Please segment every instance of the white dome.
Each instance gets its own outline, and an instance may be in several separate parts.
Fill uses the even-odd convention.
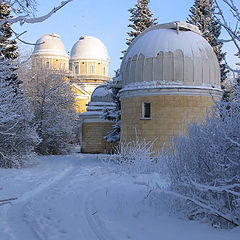
[[[127,51],[122,62],[120,72],[120,76],[122,80],[123,87],[127,85],[139,84],[144,85],[149,83],[171,85],[175,84],[189,86],[203,86],[216,88],[220,89],[220,73],[218,60],[212,48],[209,44],[200,34],[200,32],[195,26],[181,22],[173,22],[173,23],[158,25],[146,30],[137,37],[130,46]]]
[[[111,95],[111,90],[107,89],[106,86],[108,85],[104,84],[101,84],[103,85],[98,86],[94,91],[92,94],[91,98],[91,102],[112,102]]]
[[[104,60],[109,61],[109,58],[106,47],[105,46],[99,39],[91,36],[83,36],[85,37],[81,37],[78,42],[76,42],[72,48],[71,53],[71,60],[87,59],[98,60]]]
[[[45,55],[60,56],[69,58],[67,54],[66,53],[64,45],[60,38],[60,36],[56,34],[46,34],[44,35],[38,39],[34,48],[33,55]]]

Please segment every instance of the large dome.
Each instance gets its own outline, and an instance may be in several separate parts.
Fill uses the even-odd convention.
[[[84,59],[91,60],[89,59],[96,60],[104,60],[109,61],[109,58],[106,47],[105,46],[102,41],[97,38],[90,36],[84,36],[80,38],[78,42],[76,42],[72,48],[71,53],[71,60],[77,60]]]
[[[120,70],[120,77],[122,81],[123,88],[127,86],[150,86],[173,85],[201,87],[220,89],[220,73],[218,60],[212,48],[206,40],[201,35],[200,31],[193,25],[182,22],[175,22],[171,23],[158,25],[146,30],[137,37],[130,46],[127,51],[122,62]]]
[[[60,38],[60,36],[56,34],[45,34],[37,40],[33,53],[33,55],[48,55],[57,56],[68,57],[67,53],[66,53],[64,45]]]

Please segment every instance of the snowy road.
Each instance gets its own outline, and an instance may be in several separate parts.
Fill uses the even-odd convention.
[[[94,155],[75,155],[70,156],[40,157],[40,164],[23,170],[8,170],[0,169],[0,184],[3,188],[0,192],[0,199],[18,196],[18,200],[0,207],[0,240],[123,240],[127,239],[144,240],[166,239],[177,240],[211,240],[239,240],[240,230],[236,229],[232,231],[220,231],[203,224],[179,220],[169,216],[164,209],[164,203],[160,204],[149,198],[144,200],[149,191],[142,186],[132,184],[139,177],[120,176],[106,169],[99,159],[102,156]]]

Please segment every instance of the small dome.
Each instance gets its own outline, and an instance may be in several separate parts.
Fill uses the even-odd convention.
[[[76,42],[72,48],[71,53],[71,60],[87,59],[100,60],[104,60],[109,61],[109,58],[106,47],[105,46],[102,42],[102,41],[97,38],[90,36],[84,36],[80,38],[78,42]]]
[[[146,84],[173,85],[211,87],[220,89],[220,73],[218,60],[212,48],[206,40],[201,35],[197,27],[183,22],[172,22],[174,23],[163,24],[155,26],[146,30],[137,37],[130,46],[127,51],[122,62],[120,70],[120,76],[122,80],[123,87],[127,85],[139,84],[143,85]]]
[[[106,86],[107,86],[106,84],[102,84],[96,88],[92,94],[91,99],[92,100],[88,103],[87,112],[82,113],[81,116],[96,114],[101,115],[104,108],[112,109],[114,107],[114,103],[112,101],[111,94],[111,90],[107,89]]]
[[[94,91],[92,94],[91,98],[91,102],[112,102],[111,95],[111,90],[107,89],[106,86],[108,85],[104,84],[101,84],[103,85],[98,86]]]
[[[60,36],[56,34],[46,34],[44,35],[38,39],[34,48],[33,55],[48,55],[57,56],[61,56],[69,58],[67,54],[66,53],[64,45],[60,38]]]

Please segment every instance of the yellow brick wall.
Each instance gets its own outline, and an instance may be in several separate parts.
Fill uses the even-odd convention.
[[[155,150],[161,151],[164,142],[168,147],[172,134],[172,129],[176,135],[182,128],[182,121],[186,116],[187,122],[189,115],[191,123],[196,117],[198,118],[200,110],[201,119],[203,119],[203,116],[206,112],[207,106],[211,106],[213,103],[211,96],[192,96],[170,95],[164,96],[152,96],[142,97],[126,98],[122,99],[121,132],[121,141],[126,142],[135,139],[135,127],[139,138],[144,138],[149,141],[154,141],[156,138],[155,146]],[[142,102],[151,102],[151,119],[142,119]]]
[[[90,97],[89,99],[84,99],[76,98],[75,101],[75,108],[77,113],[81,113],[86,112],[87,107],[86,104],[90,101]]]
[[[104,139],[104,136],[106,136],[108,132],[112,130],[112,124],[114,123],[108,122],[96,122],[92,123],[83,123],[82,130],[82,152],[85,153],[111,153],[114,145],[108,142]]]

